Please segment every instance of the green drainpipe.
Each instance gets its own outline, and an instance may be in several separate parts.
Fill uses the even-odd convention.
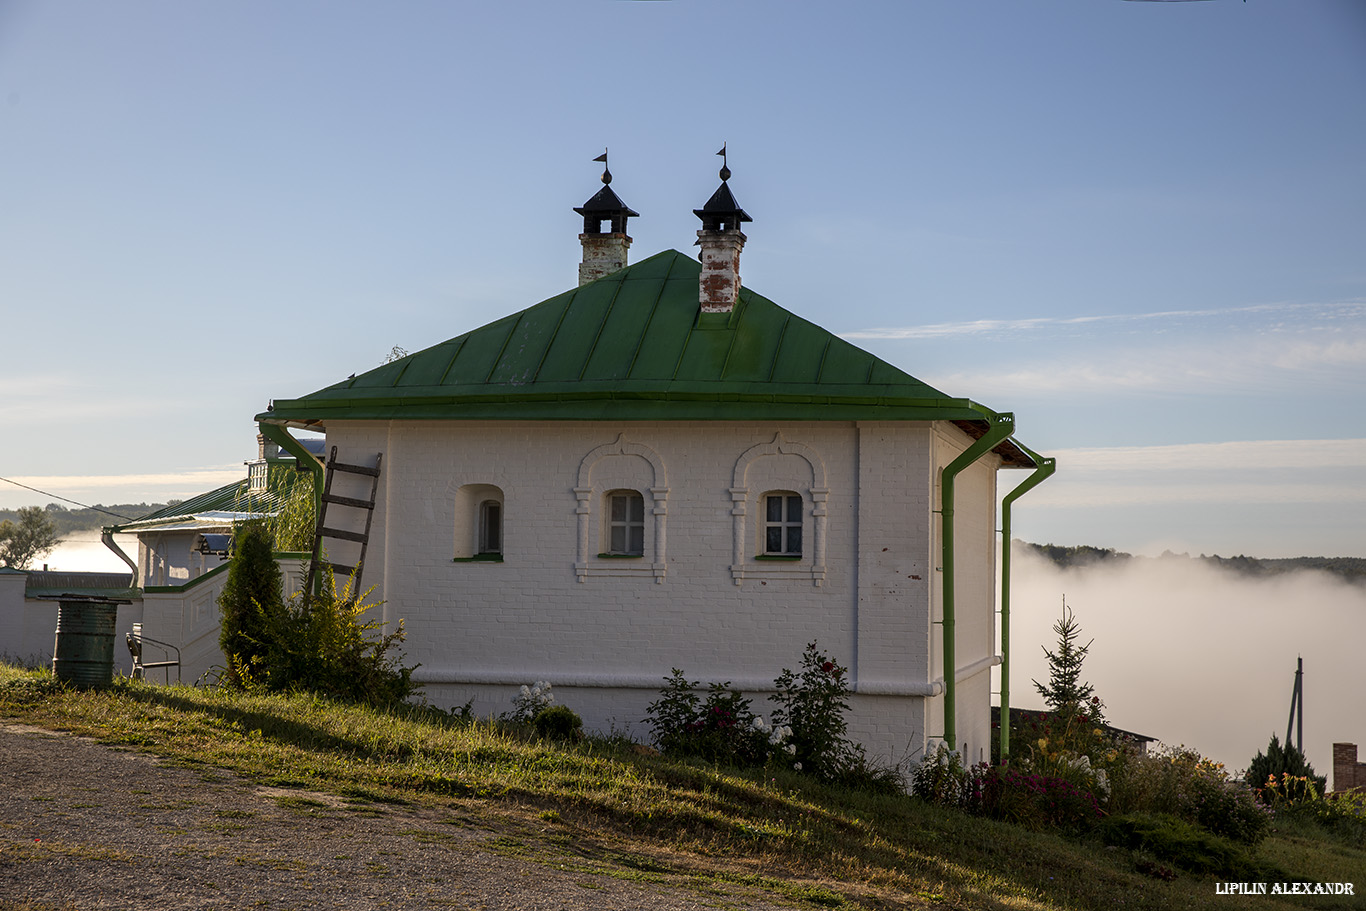
[[[1010,753],[1010,595],[1012,539],[1011,534],[1011,513],[1013,502],[1053,474],[1056,469],[1056,459],[1042,457],[1017,442],[1017,446],[1035,461],[1036,469],[1032,474],[1003,498],[1001,507],[1002,521],[1001,636],[1001,647],[1002,653],[1000,703],[1000,754],[1003,761]]]
[[[295,439],[283,425],[262,422],[257,425],[264,436],[277,444],[284,450],[295,457],[298,465],[309,468],[314,474],[314,516],[318,515],[325,482],[324,465]]]
[[[958,750],[956,730],[956,678],[954,548],[954,484],[955,476],[1014,433],[1014,417],[1012,412],[992,415],[988,432],[943,469],[941,480],[942,607],[942,658],[944,682],[944,739],[951,750]]]

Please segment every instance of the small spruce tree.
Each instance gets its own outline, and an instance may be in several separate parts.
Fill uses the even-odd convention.
[[[1034,679],[1034,685],[1058,721],[1062,730],[1069,730],[1074,722],[1097,725],[1103,722],[1104,703],[1094,694],[1094,687],[1081,679],[1082,666],[1094,639],[1083,645],[1078,644],[1080,628],[1064,598],[1061,619],[1053,625],[1053,631],[1059,636],[1056,651],[1044,650],[1049,663],[1049,682],[1045,685]]]
[[[246,683],[253,667],[266,659],[273,632],[283,611],[282,575],[272,553],[272,534],[263,521],[256,520],[239,524],[235,531],[232,561],[228,569],[228,576],[218,601],[221,612],[220,645],[226,660],[225,682],[241,685]]]

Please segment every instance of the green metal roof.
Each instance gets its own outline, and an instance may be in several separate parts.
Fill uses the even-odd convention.
[[[732,314],[700,314],[698,300],[699,262],[672,249],[465,334],[298,399],[277,399],[257,420],[300,426],[323,424],[330,419],[390,419],[750,420],[759,419],[839,420],[864,419],[984,421],[994,413],[966,399],[952,398],[744,287]]]
[[[134,533],[159,529],[166,530],[184,530],[197,526],[233,525],[238,521],[277,514],[290,495],[292,484],[276,484],[273,488],[263,491],[251,492],[249,479],[243,479],[213,490],[162,508],[131,522],[104,528],[109,533]],[[299,481],[311,482],[311,475],[301,475]]]

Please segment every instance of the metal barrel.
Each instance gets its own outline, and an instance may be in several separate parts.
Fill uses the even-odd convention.
[[[53,664],[54,675],[60,680],[83,686],[97,687],[111,685],[113,677],[115,635],[118,603],[99,603],[88,601],[59,601]]]

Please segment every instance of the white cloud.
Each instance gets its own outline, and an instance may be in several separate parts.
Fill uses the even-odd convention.
[[[1060,476],[1057,481],[1039,487],[1029,495],[1028,506],[1033,507],[1091,508],[1167,504],[1333,504],[1366,503],[1366,488],[1329,483],[1197,483],[1184,481],[1128,483],[1120,481],[1114,483],[1066,480]]]
[[[1339,440],[1271,440],[1184,444],[1143,447],[1081,448],[1047,453],[1058,460],[1058,474],[1028,496],[1030,505],[1069,508],[1136,506],[1159,504],[1331,504],[1338,507],[1366,502],[1366,486],[1356,481],[1361,470],[1366,467],[1366,439]]]
[[[1288,382],[1313,382],[1319,391],[1333,385],[1358,385],[1366,379],[1366,331],[1357,337],[1323,333],[1318,337],[1289,340],[1278,336],[1261,336],[1251,339],[1230,336],[1214,340],[1091,352],[1068,353],[1066,357],[1052,356],[1049,361],[996,372],[962,372],[921,377],[940,388],[968,388],[976,390],[979,398],[995,396],[1086,392],[1092,394],[1123,392],[1166,393],[1244,393],[1283,389]]]
[[[1265,469],[1366,468],[1366,439],[1339,440],[1264,440],[1197,443],[1135,447],[1079,448],[1048,452],[1070,471],[1102,471],[1113,472],[1157,470],[1228,469],[1235,467]]]
[[[127,489],[166,488],[191,489],[200,492],[222,486],[245,477],[244,468],[239,464],[234,466],[210,467],[152,474],[19,476],[8,479],[31,488],[62,494],[78,491],[95,491],[113,489]]]
[[[993,332],[1022,331],[1089,324],[1159,321],[1174,322],[1198,318],[1245,317],[1253,314],[1264,315],[1286,314],[1302,324],[1317,317],[1319,322],[1335,322],[1343,318],[1360,318],[1366,315],[1366,301],[1344,301],[1329,304],[1315,303],[1274,303],[1225,308],[1157,311],[1147,313],[1086,315],[1071,317],[1043,317],[1002,320],[979,320],[931,324],[906,327],[873,328],[839,333],[845,339],[913,339],[979,335]]]

